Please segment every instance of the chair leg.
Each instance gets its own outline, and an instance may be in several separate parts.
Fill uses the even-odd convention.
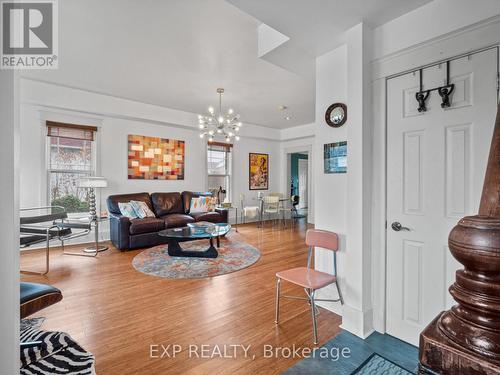
[[[316,313],[316,309],[314,297],[315,295],[315,290],[314,290],[310,293],[311,311],[312,318],[313,324],[313,342],[315,345],[318,344],[317,335]]]
[[[342,306],[344,303],[344,302],[342,294],[339,286],[338,282],[339,281],[335,282],[337,289],[339,297],[341,304]]]
[[[279,322],[279,318],[280,300],[280,286],[281,280],[282,279],[278,278],[276,280],[276,292],[275,311],[275,323],[278,324]]]

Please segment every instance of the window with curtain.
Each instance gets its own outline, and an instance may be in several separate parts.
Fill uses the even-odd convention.
[[[221,188],[227,192],[223,197],[228,197],[231,201],[231,182],[232,160],[232,144],[218,143],[214,142],[207,145],[207,155],[208,187],[209,191],[217,191]]]
[[[64,206],[68,213],[88,212],[89,208],[86,198],[87,193],[85,189],[79,189],[77,186],[78,178],[95,175],[95,147],[94,142],[97,129],[96,127],[66,124],[47,121],[47,145],[48,155],[47,160],[48,182],[48,199],[50,205]]]

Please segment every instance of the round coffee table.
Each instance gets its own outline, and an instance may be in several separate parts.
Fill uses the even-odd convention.
[[[210,230],[202,231],[189,227],[176,228],[166,229],[159,232],[159,235],[168,238],[168,253],[170,256],[189,257],[212,258],[216,258],[218,254],[216,247],[214,247],[213,239],[215,238],[217,247],[220,247],[220,236],[223,236],[229,232],[231,228],[231,225],[226,223],[217,223]],[[179,243],[192,240],[209,239],[209,247],[203,251],[191,251],[183,250]]]

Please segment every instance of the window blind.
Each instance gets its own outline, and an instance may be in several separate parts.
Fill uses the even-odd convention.
[[[55,137],[75,139],[93,141],[94,139],[94,133],[97,132],[98,128],[93,126],[70,124],[56,122],[50,121],[46,121],[47,131],[47,136],[51,137]]]
[[[208,145],[209,150],[231,152],[231,148],[233,147],[233,144],[226,143],[220,142],[209,142]]]

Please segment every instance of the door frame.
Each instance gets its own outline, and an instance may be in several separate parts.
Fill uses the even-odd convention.
[[[314,158],[313,151],[313,147],[312,143],[299,146],[283,148],[281,156],[282,162],[282,170],[286,170],[286,173],[282,173],[281,190],[288,194],[289,194],[290,190],[290,155],[293,153],[308,153],[308,184],[307,188],[308,200],[308,211],[307,220],[309,224],[314,224],[314,200],[313,189],[314,189],[312,177],[313,177],[313,165]]]
[[[497,18],[493,24],[490,20],[482,25],[475,25],[466,30],[458,31],[452,35],[448,35],[407,50],[396,56],[389,56],[380,60],[372,61],[372,117],[373,121],[372,166],[374,172],[372,176],[372,234],[371,238],[372,256],[372,281],[373,325],[374,329],[382,333],[386,333],[387,253],[387,165],[388,161],[387,148],[387,84],[388,80],[417,70],[421,67],[429,67],[444,62],[491,49],[497,48],[497,70],[499,70],[500,30],[500,19]],[[419,66],[413,66],[415,60],[420,62]],[[470,49],[463,49],[467,44]]]
[[[309,197],[309,184],[310,186],[309,177],[309,160],[299,159],[298,162],[298,182],[300,182],[300,172],[301,164],[304,165],[307,169],[307,176],[306,185],[305,189],[307,194],[306,206],[305,207],[307,208]],[[298,190],[300,196],[300,183],[298,185]],[[301,205],[299,202],[299,206],[298,209]],[[302,200],[303,204],[304,200]],[[309,154],[308,157],[309,159]]]

